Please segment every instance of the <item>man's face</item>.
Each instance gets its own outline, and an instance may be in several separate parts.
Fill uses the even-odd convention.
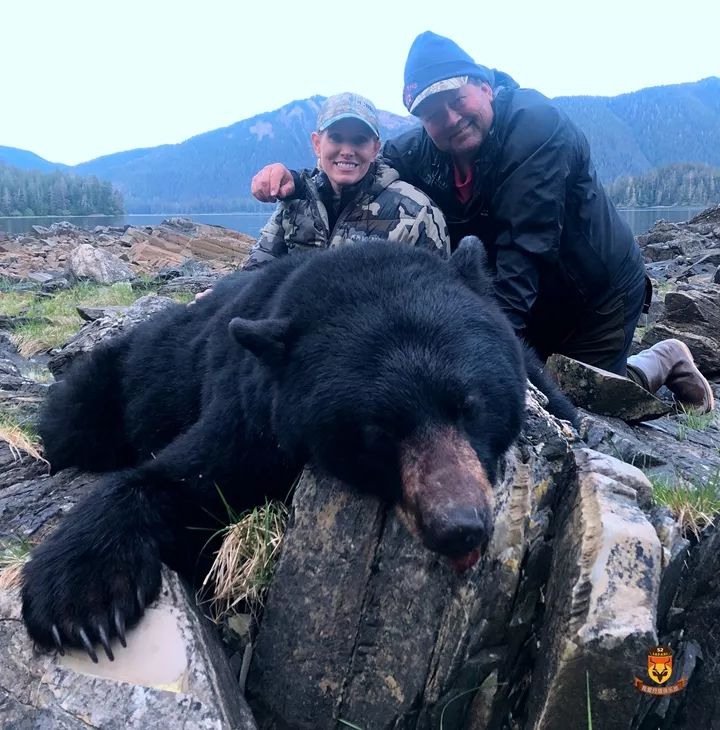
[[[417,113],[425,129],[439,150],[450,153],[454,158],[473,158],[488,134],[494,118],[492,105],[493,93],[491,87],[485,83],[478,85],[468,83],[458,89],[439,92],[430,96],[420,104]]]

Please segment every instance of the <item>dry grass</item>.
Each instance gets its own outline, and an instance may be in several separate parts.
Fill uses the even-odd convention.
[[[36,435],[29,428],[21,426],[5,414],[0,414],[0,441],[6,442],[15,460],[21,460],[23,452],[34,459],[47,463],[40,452],[40,445]]]
[[[200,601],[208,604],[212,619],[218,622],[228,615],[239,610],[240,606],[255,617],[262,611],[266,591],[269,586],[279,554],[288,516],[288,508],[282,502],[269,502],[242,515],[234,523],[223,529],[223,542],[200,592]],[[208,596],[209,585],[214,587],[214,595]]]
[[[653,499],[655,504],[667,507],[672,513],[679,524],[685,536],[693,535],[697,540],[705,528],[712,524],[720,513],[720,471],[703,483],[694,483],[680,477],[675,480],[663,479],[651,479],[653,486]]]
[[[20,588],[21,582],[21,572],[23,565],[28,561],[31,544],[25,539],[19,538],[0,542],[0,589]]]

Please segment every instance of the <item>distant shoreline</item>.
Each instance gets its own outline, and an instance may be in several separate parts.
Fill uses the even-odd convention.
[[[228,228],[254,237],[258,236],[271,214],[273,207],[271,203],[266,209],[258,212],[216,213],[169,212],[161,213],[129,213],[117,216],[109,216],[98,214],[91,216],[10,216],[0,217],[0,239],[3,235],[19,235],[31,233],[34,225],[48,228],[51,224],[66,221],[80,228],[91,230],[97,227],[120,227],[125,226],[140,227],[157,225],[167,218],[187,218],[197,223]],[[650,208],[618,208],[619,216],[626,221],[635,235],[645,233],[660,219],[671,222],[681,222],[687,220],[705,209],[701,206],[658,206]]]
[[[265,210],[260,210],[253,212],[218,212],[214,213],[206,212],[193,212],[137,213],[105,214],[70,215],[53,214],[42,216],[0,216],[0,220],[46,219],[97,218],[136,217],[158,216],[156,217],[184,217],[191,218],[194,216],[224,216],[228,215],[237,216],[248,216],[265,215]]]
[[[275,204],[267,204],[267,208],[252,212],[245,211],[239,212],[232,211],[226,212],[176,212],[142,213],[104,214],[70,215],[53,214],[42,216],[0,216],[0,220],[49,219],[99,218],[134,217],[182,217],[191,218],[196,215],[205,217],[212,216],[249,216],[266,215],[265,210]],[[664,205],[640,207],[622,206],[615,206],[618,211],[650,211],[703,209],[713,206],[713,202],[706,204]]]

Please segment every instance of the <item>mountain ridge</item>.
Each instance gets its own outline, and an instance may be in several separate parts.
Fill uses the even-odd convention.
[[[257,210],[259,206],[249,194],[250,179],[258,169],[269,162],[281,161],[291,168],[309,167],[315,163],[309,139],[323,97],[314,95],[214,130],[195,135],[180,143],[133,149],[100,157],[74,166],[65,166],[48,162],[31,152],[0,146],[0,162],[10,150],[22,164],[44,164],[46,170],[59,169],[78,175],[91,175],[110,181],[124,196],[127,212],[220,212]],[[720,77],[708,77],[699,81],[651,87],[610,97],[585,95],[556,97],[552,100],[587,134],[599,178],[607,184],[622,176],[639,176],[657,167],[681,163],[697,163],[720,167]],[[418,123],[416,119],[379,111],[382,139],[391,138]]]

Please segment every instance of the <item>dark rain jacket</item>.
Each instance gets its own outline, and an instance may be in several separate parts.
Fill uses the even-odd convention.
[[[493,124],[475,159],[472,196],[468,204],[461,204],[455,194],[452,157],[438,150],[422,127],[412,130],[386,143],[381,154],[399,173],[401,178],[427,193],[445,214],[454,248],[464,235],[475,234],[484,242],[490,263],[496,274],[496,297],[521,336],[536,320],[572,330],[583,311],[592,310],[615,292],[645,277],[641,254],[628,226],[622,221],[596,176],[585,136],[567,116],[538,91],[518,88],[509,76],[497,72]]]
[[[356,184],[343,189],[341,196],[335,196],[328,177],[318,170],[295,173],[296,191],[293,198],[279,202],[274,213],[263,229],[242,269],[252,269],[282,255],[303,251],[331,247],[370,236],[394,242],[407,243],[427,248],[445,256],[449,256],[450,240],[444,216],[426,195],[409,184],[400,180],[396,171],[379,162],[374,162],[363,179]]]

